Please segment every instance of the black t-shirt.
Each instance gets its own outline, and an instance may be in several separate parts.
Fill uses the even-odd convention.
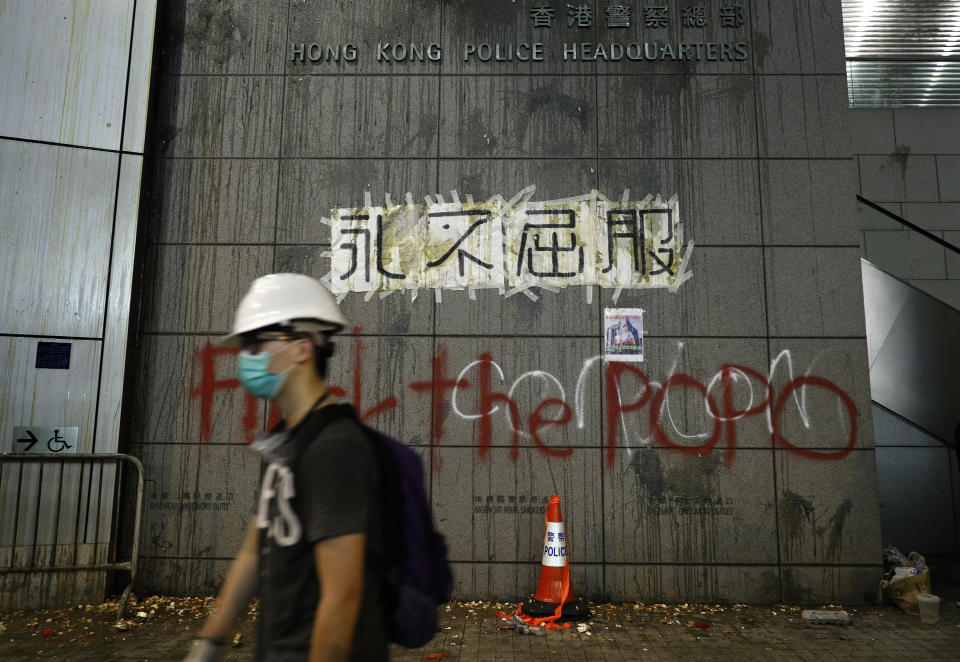
[[[314,619],[322,588],[317,575],[314,548],[318,542],[341,535],[364,533],[367,541],[363,593],[350,660],[358,662],[377,662],[389,659],[380,597],[381,572],[375,559],[383,557],[383,548],[378,472],[373,450],[354,417],[341,417],[336,410],[349,405],[330,405],[311,412],[290,434],[290,438],[264,456],[265,467],[257,514],[260,537],[259,574],[260,609],[257,660],[265,662],[299,662],[307,659]]]

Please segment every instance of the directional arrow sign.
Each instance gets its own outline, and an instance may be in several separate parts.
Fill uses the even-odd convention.
[[[17,449],[20,452],[29,452],[34,446],[38,442],[37,438],[30,429],[26,430],[27,438],[19,438],[15,441],[20,444],[28,444],[24,447],[21,447]]]
[[[14,426],[14,453],[37,453],[52,454],[77,453],[78,427],[69,427],[61,425]]]

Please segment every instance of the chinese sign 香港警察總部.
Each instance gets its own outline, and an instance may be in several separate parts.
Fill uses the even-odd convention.
[[[330,289],[339,296],[350,292],[387,293],[394,291],[498,289],[508,295],[536,287],[551,290],[573,285],[596,286],[615,289],[668,288],[675,290],[692,275],[687,268],[693,243],[684,249],[677,197],[648,196],[641,201],[611,200],[598,193],[540,203],[528,200],[534,189],[530,186],[509,203],[498,195],[484,202],[464,202],[427,198],[427,205],[415,205],[409,195],[406,204],[392,204],[388,199],[384,205],[332,211]]]

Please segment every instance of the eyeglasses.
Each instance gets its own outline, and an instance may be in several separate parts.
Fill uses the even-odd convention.
[[[300,336],[289,334],[259,334],[257,335],[245,336],[241,338],[241,345],[243,350],[255,354],[259,353],[262,349],[262,345],[268,342],[279,341],[285,341],[287,342],[301,339]]]

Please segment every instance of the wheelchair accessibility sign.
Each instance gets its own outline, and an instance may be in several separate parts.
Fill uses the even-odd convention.
[[[48,454],[77,453],[77,447],[78,427],[52,426],[32,426],[28,427],[16,426],[14,430],[14,444],[13,453],[43,453]]]

